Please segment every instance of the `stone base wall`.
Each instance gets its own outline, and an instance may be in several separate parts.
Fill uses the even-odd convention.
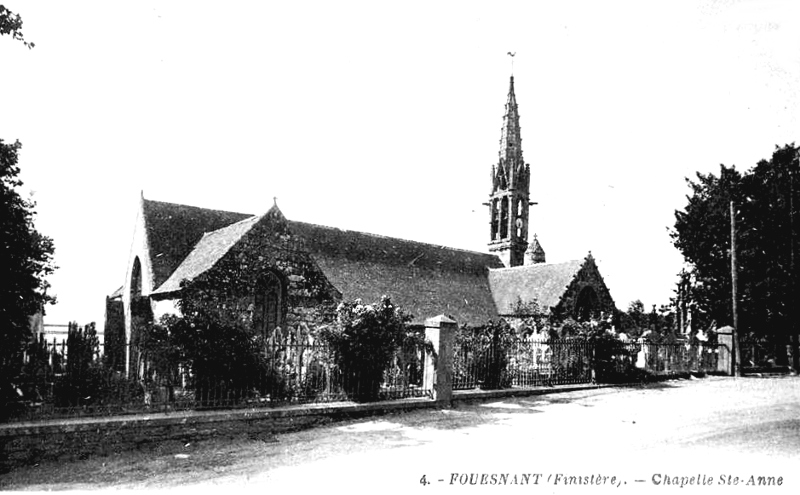
[[[217,437],[226,438],[242,437],[270,441],[276,434],[308,428],[341,420],[379,414],[397,410],[438,406],[436,402],[425,399],[388,403],[332,405],[327,406],[313,405],[295,409],[217,411],[155,414],[150,417],[136,417],[78,418],[57,422],[30,424],[10,424],[0,426],[0,472],[6,472],[18,466],[50,461],[73,460],[139,449],[169,448],[173,443],[177,453],[184,443]]]

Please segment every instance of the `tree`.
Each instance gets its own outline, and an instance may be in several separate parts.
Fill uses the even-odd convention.
[[[536,298],[528,301],[524,301],[518,296],[517,300],[511,305],[511,313],[518,324],[513,325],[521,337],[526,337],[539,334],[547,334],[554,323],[558,323],[553,317],[542,309]]]
[[[731,322],[730,242],[730,224],[729,205],[731,200],[739,201],[742,175],[733,167],[728,168],[721,164],[719,177],[712,174],[697,174],[697,181],[686,180],[692,192],[687,198],[688,202],[683,211],[675,211],[676,222],[672,234],[673,244],[680,250],[690,267],[690,272],[694,277],[695,283],[692,289],[698,311],[702,314],[719,322]]]
[[[642,301],[637,299],[629,304],[627,312],[620,312],[619,317],[619,330],[632,338],[637,338],[642,336],[642,334],[648,330],[648,317]]]
[[[792,144],[776,148],[770,160],[762,160],[752,169],[743,174],[731,167],[721,166],[719,176],[698,174],[696,182],[686,179],[691,189],[686,208],[675,213],[676,221],[672,234],[673,242],[690,266],[692,303],[705,321],[716,321],[722,324],[732,322],[730,248],[730,201],[735,204],[740,335],[771,337],[780,342],[787,342],[790,335],[797,333],[792,328],[796,271],[794,259],[797,242],[797,230],[794,219],[799,205],[798,187],[794,185],[798,170],[798,148]]]
[[[45,304],[55,301],[46,292],[49,285],[46,279],[55,269],[53,262],[54,245],[51,239],[39,233],[33,225],[35,203],[20,196],[17,190],[23,183],[19,180],[18,153],[21,143],[6,144],[0,138],[0,343],[0,365],[8,378],[13,372],[6,366],[16,366],[27,342],[30,338],[29,317],[42,310]]]
[[[0,399],[4,402],[11,389],[10,381],[21,372],[21,356],[31,336],[29,332],[29,317],[41,309],[45,303],[53,300],[46,295],[47,284],[44,278],[55,269],[52,263],[53,245],[52,240],[36,232],[32,222],[34,202],[22,200],[16,190],[23,183],[18,179],[19,169],[17,165],[20,143],[6,144],[0,138]],[[0,4],[0,36],[8,35],[31,48],[35,45],[25,41],[21,31],[22,23],[21,17]]]
[[[4,5],[0,5],[0,35],[10,35],[14,39],[20,41],[30,49],[34,47],[34,43],[25,41],[22,32],[22,20],[20,16],[7,9]]]

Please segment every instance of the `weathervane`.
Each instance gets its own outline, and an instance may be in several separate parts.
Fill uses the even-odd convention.
[[[516,52],[510,52],[510,51],[506,53],[511,57],[511,74],[513,77],[514,69],[514,59],[513,57],[515,56]]]

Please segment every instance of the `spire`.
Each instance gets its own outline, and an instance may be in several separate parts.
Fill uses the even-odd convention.
[[[537,264],[546,262],[546,258],[544,250],[539,242],[536,234],[535,233],[533,239],[528,248],[526,254],[529,260],[527,264]]]
[[[525,253],[528,245],[528,219],[530,202],[529,198],[530,184],[530,167],[524,163],[521,148],[521,134],[519,122],[519,115],[514,85],[514,76],[511,75],[501,132],[499,160],[492,168],[492,189],[488,205],[490,209],[490,237],[489,248],[490,252],[496,252],[506,266],[519,266],[524,264]]]
[[[521,138],[518,107],[515,94],[514,83],[514,76],[510,76],[510,83],[501,132],[500,146],[499,155],[501,163],[522,164]]]

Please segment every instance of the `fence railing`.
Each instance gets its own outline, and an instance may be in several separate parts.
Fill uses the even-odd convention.
[[[147,353],[129,352],[134,358],[128,377],[103,361],[101,350],[96,350],[94,358],[77,366],[75,360],[70,363],[69,346],[59,343],[39,342],[25,357],[25,378],[14,382],[14,393],[21,399],[6,405],[2,420],[18,420],[123,414],[143,412],[217,408],[264,407],[293,403],[328,402],[346,400],[381,400],[432,396],[432,390],[423,386],[426,352],[422,346],[407,346],[398,350],[388,367],[373,380],[358,369],[350,369],[336,362],[333,350],[323,343],[273,343],[265,346],[260,367],[248,376],[230,374],[214,374],[190,368],[178,362],[157,368],[147,361]]]
[[[518,338],[468,338],[454,341],[451,369],[434,369],[436,361],[422,345],[411,345],[398,350],[387,368],[372,375],[338,362],[332,348],[320,342],[271,343],[265,346],[258,367],[246,376],[190,368],[186,363],[172,362],[156,366],[148,355],[133,348],[122,349],[129,357],[127,374],[119,371],[118,363],[110,365],[111,355],[103,355],[101,344],[94,350],[84,346],[72,357],[68,345],[38,342],[26,356],[24,379],[14,383],[17,400],[1,411],[0,420],[17,420],[193,409],[255,407],[349,400],[369,401],[416,397],[434,397],[432,376],[443,373],[452,377],[452,390],[520,388],[601,382],[637,381],[644,375],[724,371],[723,353],[730,357],[730,350],[721,346],[702,343],[671,343],[596,341],[578,338],[569,339],[529,340]],[[742,343],[744,359],[766,348]]]
[[[453,384],[454,390],[472,389],[476,388],[493,389],[513,387],[533,387],[547,385],[556,385],[586,383],[592,381],[591,364],[591,345],[584,339],[553,341],[536,341],[521,339],[513,339],[509,341],[467,342],[457,345],[454,355]]]
[[[791,344],[779,343],[760,341],[743,341],[739,343],[742,367],[745,371],[753,369],[766,369],[784,366],[789,366],[793,361]]]
[[[665,375],[691,372],[710,373],[719,371],[719,363],[720,345],[700,342],[690,343],[656,343],[644,341],[620,343],[606,343],[603,347],[602,353],[598,358],[598,367],[603,369],[610,377],[623,377],[635,370],[652,375]]]
[[[457,344],[454,354],[453,388],[457,390],[480,388],[489,389],[545,386],[599,382],[615,382],[629,380],[642,373],[658,375],[675,373],[698,372],[710,373],[718,371],[719,348],[716,344],[697,343],[693,344],[678,343],[626,342],[612,341],[590,342],[585,339],[532,340],[513,339],[504,341],[490,340],[483,342],[468,341]]]

